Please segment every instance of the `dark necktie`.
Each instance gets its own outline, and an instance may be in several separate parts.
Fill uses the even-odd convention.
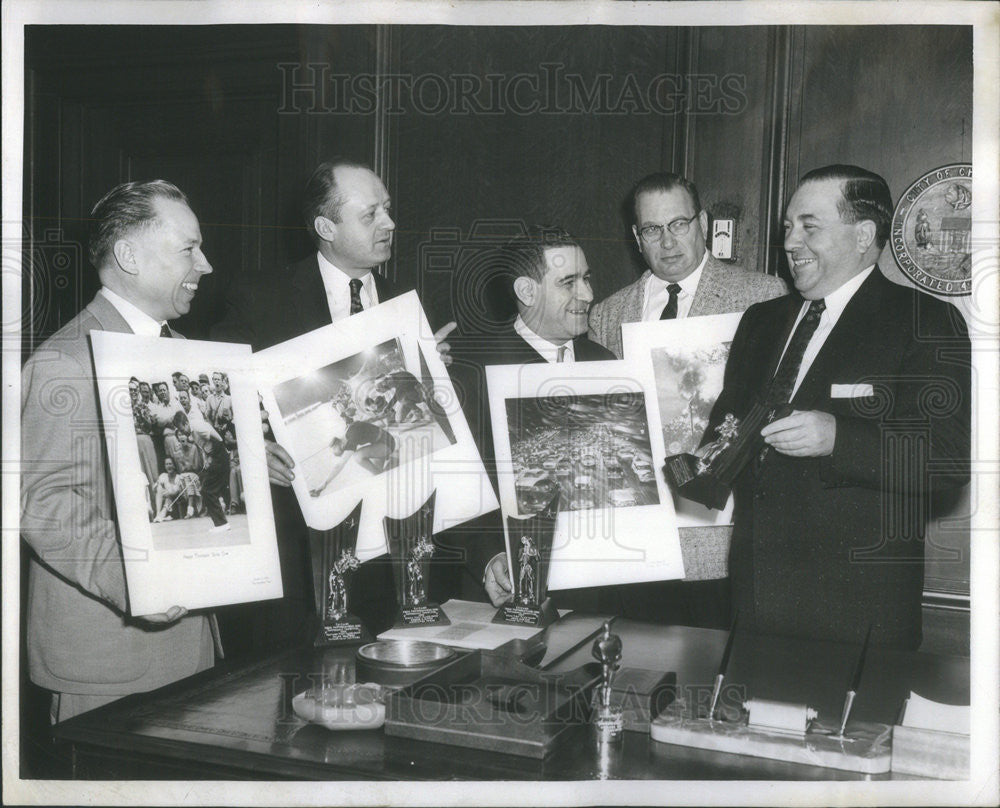
[[[667,286],[669,298],[660,316],[659,320],[668,320],[677,318],[678,304],[678,295],[681,290],[680,284],[672,283]]]
[[[166,323],[161,326],[160,335],[158,335],[162,338],[172,338],[173,336],[171,331]]]
[[[776,373],[772,380],[767,396],[767,404],[783,404],[789,402],[800,368],[805,350],[817,328],[826,303],[821,299],[812,301],[806,314],[799,323],[790,341]]]
[[[566,361],[566,357],[568,350],[567,346],[563,345],[558,347],[557,358],[557,363],[561,363]]]
[[[360,296],[360,291],[362,287],[362,281],[359,279],[353,279],[349,281],[350,295],[350,314],[353,315],[362,312],[364,309]]]

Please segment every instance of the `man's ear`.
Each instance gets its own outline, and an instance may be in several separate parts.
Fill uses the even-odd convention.
[[[642,246],[642,241],[638,231],[637,225],[633,224],[631,228],[634,237],[637,245],[641,252]]]
[[[134,246],[128,241],[124,239],[117,240],[113,247],[113,253],[119,268],[128,275],[137,275],[139,268]]]
[[[703,209],[698,215],[698,221],[701,227],[703,238],[708,239],[709,232],[708,225],[708,216],[707,212]]]
[[[318,236],[325,241],[333,241],[336,235],[336,224],[330,219],[324,216],[317,216],[314,220],[313,225]]]
[[[537,282],[532,278],[525,276],[521,276],[516,278],[513,284],[513,290],[516,297],[522,304],[528,307],[534,305],[537,293]]]
[[[877,228],[874,222],[866,219],[858,223],[856,227],[857,247],[859,254],[865,254],[874,242],[876,237]]]

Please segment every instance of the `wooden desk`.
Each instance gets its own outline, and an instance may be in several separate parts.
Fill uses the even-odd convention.
[[[252,663],[224,665],[151,693],[132,696],[54,727],[56,738],[71,745],[75,777],[103,779],[533,780],[642,779],[862,779],[853,775],[832,770],[694,750],[653,742],[644,734],[628,733],[620,750],[601,764],[584,726],[575,731],[544,761],[385,736],[384,731],[334,732],[300,721],[291,710],[291,697],[311,686],[310,680],[342,664],[352,674],[355,648],[320,650],[297,649]],[[741,633],[735,645],[730,669],[731,699],[743,694],[806,703],[819,709],[821,718],[837,718],[859,648]],[[893,723],[904,698],[913,690],[938,701],[969,704],[969,659],[871,649],[853,715],[859,720]],[[614,630],[624,639],[623,665],[673,671],[690,701],[708,693],[726,638],[724,632],[682,627],[668,627],[618,620]],[[597,617],[573,614],[546,630],[546,665],[599,624]],[[552,668],[565,671],[591,660],[589,642]]]

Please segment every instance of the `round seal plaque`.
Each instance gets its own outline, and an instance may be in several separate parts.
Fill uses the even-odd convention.
[[[971,293],[971,230],[972,164],[960,163],[940,167],[924,174],[905,191],[895,209],[891,229],[891,244],[894,257],[901,269],[915,284],[936,295],[966,295]]]

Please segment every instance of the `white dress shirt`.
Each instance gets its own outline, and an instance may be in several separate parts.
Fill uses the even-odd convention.
[[[659,278],[652,273],[647,280],[644,292],[643,321],[652,321],[659,320],[663,310],[669,300],[668,283]],[[678,296],[677,320],[688,316],[708,255],[707,251],[696,269],[688,276],[677,282],[681,289]]]
[[[167,324],[166,321],[158,322],[116,293],[106,287],[102,287],[99,292],[109,301],[126,322],[135,335],[159,337],[163,326]]]
[[[346,318],[351,315],[350,298],[350,282],[352,278],[327,260],[321,253],[317,253],[319,266],[333,323]],[[361,280],[360,299],[365,310],[371,308],[379,303],[377,288],[370,270]]]
[[[561,347],[565,349],[563,362],[575,362],[573,341],[569,340],[560,345],[556,345],[541,337],[530,329],[519,314],[514,321],[514,329],[530,346],[544,358],[546,362],[557,363]]]
[[[851,299],[874,269],[873,264],[847,281],[824,298],[825,308],[821,315],[819,323],[806,348],[791,395],[793,397],[822,347]],[[782,358],[796,328],[807,312],[811,301],[804,301],[782,353]]]

